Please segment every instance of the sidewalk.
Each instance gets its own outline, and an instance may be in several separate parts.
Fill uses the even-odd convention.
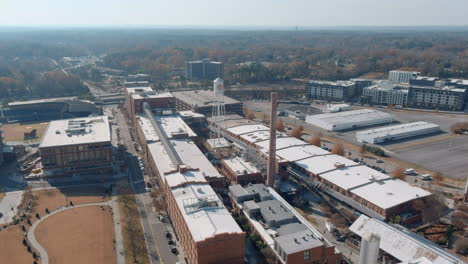
[[[0,225],[10,223],[16,215],[18,211],[17,208],[21,202],[22,201],[23,191],[16,191],[14,192],[9,192],[5,193],[5,197],[0,201],[0,214],[4,215],[0,218]]]

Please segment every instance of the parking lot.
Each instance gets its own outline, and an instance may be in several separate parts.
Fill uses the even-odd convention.
[[[409,163],[414,164],[433,171],[439,171],[444,175],[454,179],[463,179],[468,177],[468,166],[466,163],[466,157],[468,157],[468,135],[453,135],[450,130],[450,127],[457,122],[465,121],[468,122],[468,115],[414,111],[395,110],[378,108],[376,109],[387,112],[391,114],[395,117],[396,122],[385,124],[374,128],[419,121],[424,121],[434,123],[440,126],[442,132],[424,136],[410,138],[380,146],[389,152],[392,156]],[[369,129],[365,128],[342,132],[330,132],[313,126],[299,120],[294,120],[294,125],[302,125],[315,131],[319,131],[324,135],[340,139],[355,145],[360,145],[355,136],[356,132]],[[315,105],[311,107],[304,105],[294,105],[280,104],[277,111],[293,110],[291,111],[299,110],[305,114],[320,114],[319,107],[323,107],[323,105]],[[244,104],[249,108],[254,108],[258,111],[268,114],[270,106],[269,101],[248,101]],[[352,106],[352,109],[363,108],[358,106]]]

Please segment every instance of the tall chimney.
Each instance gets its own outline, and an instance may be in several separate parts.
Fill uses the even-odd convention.
[[[276,177],[276,140],[277,118],[277,93],[272,91],[271,96],[271,101],[270,124],[270,130],[269,153],[268,159],[267,178],[267,185],[273,188],[275,183]]]

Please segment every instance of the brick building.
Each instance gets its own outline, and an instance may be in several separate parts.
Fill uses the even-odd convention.
[[[145,108],[144,113],[137,115],[136,120],[137,134],[144,147],[145,157],[150,175],[153,175],[161,187],[162,193],[167,204],[167,210],[187,259],[187,263],[194,264],[229,263],[236,264],[244,263],[245,234],[234,220],[214,191],[212,186],[224,187],[224,178],[206,158],[190,138],[197,136],[178,115],[154,115],[150,109]]]
[[[98,117],[51,121],[42,139],[39,148],[40,153],[45,176],[71,176],[75,174],[94,174],[99,175],[113,172],[112,165],[112,149],[110,128],[107,116],[100,116]]]
[[[231,184],[239,184],[244,186],[250,183],[261,183],[265,181],[260,171],[254,166],[250,163],[244,159],[240,157],[233,157],[235,158],[221,160],[221,170],[223,174],[229,182]]]
[[[204,90],[196,90],[192,91],[183,91],[173,92],[173,95],[176,99],[176,110],[179,111],[187,111],[187,110],[202,114],[206,116],[211,116],[214,104],[216,98],[212,91]],[[225,110],[225,114],[243,114],[243,106],[242,102],[226,96],[224,96]]]
[[[342,261],[341,253],[305,219],[275,191],[271,188],[263,184],[250,184],[245,187],[238,185],[233,185],[229,187],[229,194],[235,209],[247,220],[252,229],[252,232],[257,233],[264,243],[273,251],[276,262],[285,264],[318,263],[338,264]]]
[[[126,104],[127,110],[131,120],[134,121],[133,118],[139,113],[143,113],[143,104],[148,103],[151,108],[156,110],[159,109],[175,109],[175,99],[172,94],[167,92],[159,93],[153,90],[149,87],[134,87],[132,88],[126,88]]]

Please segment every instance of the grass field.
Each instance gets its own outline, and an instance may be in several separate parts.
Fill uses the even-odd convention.
[[[37,141],[40,141],[48,125],[47,121],[46,123],[37,123],[25,124],[15,123],[2,125],[0,128],[3,132],[3,137],[5,142],[23,142],[24,140],[24,133],[29,132],[30,132],[34,129],[37,129]]]
[[[135,263],[144,264],[149,264],[150,262],[148,255],[140,219],[139,213],[137,207],[135,198],[133,194],[123,194],[125,195],[120,195],[118,200],[121,217],[122,229],[123,242],[125,254],[125,260],[126,264],[131,264]]]
[[[48,252],[50,264],[58,264],[62,263],[73,264],[90,263],[111,264],[116,263],[116,255],[114,245],[114,227],[112,217],[112,209],[107,206],[90,206],[70,209],[52,216],[39,224],[36,230],[36,236],[39,242],[44,248]]]

